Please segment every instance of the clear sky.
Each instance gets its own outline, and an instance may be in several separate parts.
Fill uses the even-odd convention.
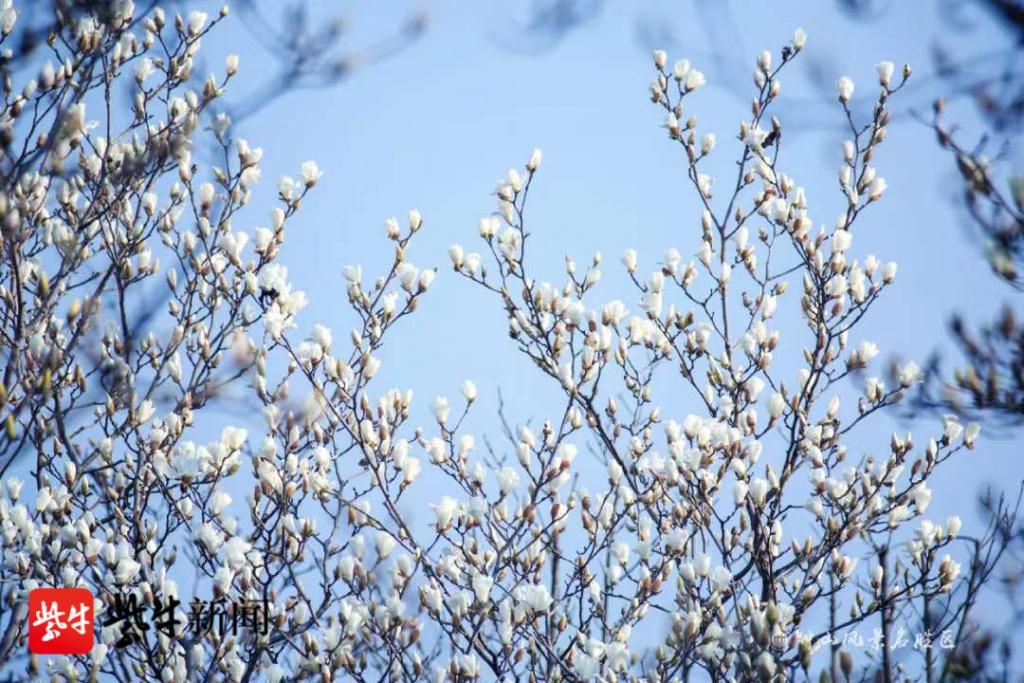
[[[502,389],[513,421],[542,418],[545,401],[557,390],[514,351],[497,303],[451,273],[446,248],[454,242],[478,249],[476,222],[493,209],[493,187],[510,166],[522,166],[534,147],[544,148],[544,164],[531,194],[534,275],[560,282],[563,254],[571,251],[582,265],[599,249],[605,257],[602,297],[636,303],[617,262],[626,248],[638,249],[645,272],[673,245],[689,256],[699,244],[699,210],[684,180],[685,162],[659,126],[663,117],[647,98],[652,48],[665,47],[671,60],[686,57],[706,74],[710,85],[686,101],[705,131],[718,132],[720,169],[732,160],[738,123],[747,113],[754,56],[762,49],[778,50],[802,26],[809,36],[805,53],[783,77],[784,168],[807,190],[815,220],[831,225],[843,205],[836,184],[843,119],[831,85],[841,74],[853,77],[861,94],[875,92],[875,62],[912,63],[916,88],[894,104],[899,117],[875,162],[890,187],[884,199],[864,216],[854,246],[858,259],[871,253],[900,263],[897,281],[873,310],[860,333],[879,343],[885,355],[923,360],[936,348],[948,347],[945,324],[954,309],[977,321],[987,320],[1012,293],[993,278],[955,210],[952,158],[938,149],[932,132],[906,114],[911,103],[923,112],[944,84],[932,76],[932,40],[950,36],[951,28],[940,16],[952,3],[890,2],[870,21],[853,21],[832,2],[728,3],[730,10],[698,10],[695,2],[608,2],[592,20],[542,50],[515,33],[516,11],[503,5],[449,1],[426,5],[431,25],[423,38],[392,58],[357,72],[337,87],[301,91],[279,98],[242,125],[241,134],[264,149],[262,192],[272,196],[280,173],[297,174],[302,161],[315,158],[326,172],[290,228],[282,258],[296,286],[309,292],[312,304],[300,317],[300,333],[322,320],[342,336],[351,326],[344,303],[343,264],[362,263],[365,273],[375,274],[391,253],[383,234],[384,219],[418,207],[427,222],[410,256],[418,266],[441,265],[440,275],[421,308],[385,349],[381,384],[414,388],[422,422],[435,393],[456,397],[462,379],[475,379],[481,395],[473,424],[478,436],[495,435],[496,391]],[[932,517],[958,512],[970,520],[970,494],[989,482],[1013,488],[1024,470],[1012,439],[987,436],[977,449],[936,475]],[[207,57],[239,51],[242,66],[234,97],[246,94],[275,63],[234,17],[207,44]],[[409,4],[366,2],[346,3],[353,46],[365,45],[388,32],[410,9]],[[998,35],[980,10],[965,11],[974,30],[957,32],[961,51],[981,50]],[[890,429],[923,431],[921,425],[893,420],[858,446],[883,449]],[[951,109],[968,132],[982,130],[969,106]],[[672,407],[679,416],[697,408],[686,404]]]

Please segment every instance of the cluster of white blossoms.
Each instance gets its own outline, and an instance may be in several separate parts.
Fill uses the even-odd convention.
[[[686,59],[669,68],[666,53],[655,51],[652,101],[665,109],[667,136],[681,146],[698,207],[697,249],[669,248],[647,278],[641,278],[639,254],[629,249],[621,260],[637,289],[635,314],[621,299],[587,304],[601,278],[602,255],[596,253],[582,272],[568,255],[562,284],[538,280],[525,273],[525,199],[542,155],[536,151],[524,171],[511,170],[497,188],[498,208],[479,228],[491,265],[459,244],[448,249],[453,269],[498,296],[508,315],[509,332],[521,351],[563,388],[569,404],[562,416],[546,422],[543,440],[526,430],[516,454],[530,482],[528,510],[534,535],[572,567],[520,574],[520,581],[546,582],[553,600],[548,622],[532,634],[544,665],[562,669],[562,675],[612,679],[641,671],[665,681],[700,667],[716,678],[788,680],[791,670],[806,667],[829,631],[826,622],[797,641],[795,625],[831,600],[833,613],[849,614],[845,627],[864,622],[889,627],[900,605],[950,592],[961,568],[944,549],[956,538],[961,521],[954,516],[941,525],[924,517],[932,495],[926,482],[936,466],[964,447],[972,448],[979,429],[948,417],[942,431],[916,452],[912,436],[895,434],[883,445],[887,454],[854,456],[846,437],[876,412],[899,401],[922,375],[913,361],[897,369],[891,389],[879,377],[866,374],[859,398],[853,378],[870,369],[880,350],[855,330],[874,301],[895,281],[897,266],[854,251],[854,227],[864,208],[881,198],[887,185],[871,163],[887,134],[888,98],[902,86],[892,84],[892,64],[878,65],[880,92],[871,120],[859,127],[846,107],[854,89],[849,78],[839,80],[839,99],[852,124],[839,171],[843,207],[831,230],[812,220],[804,188],[781,168],[782,122],[766,113],[782,88],[778,73],[802,48],[806,37],[799,31],[775,68],[770,51],[757,57],[752,118],[739,126],[740,166],[730,195],[720,198],[701,163],[716,149],[716,136],[699,132],[697,116],[684,116],[683,100],[705,81]],[[601,477],[568,487],[573,469],[559,454],[580,429],[597,442],[594,456],[606,463],[608,488],[589,490]],[[773,319],[795,282],[808,345],[780,359],[780,332]],[[877,586],[866,600],[856,571],[863,556],[895,566],[900,577]],[[691,398],[658,402],[653,379],[673,367]],[[896,560],[898,529],[919,520],[906,557]],[[653,609],[672,613],[674,626],[666,636],[646,616]],[[630,649],[631,632],[664,639],[654,648]],[[494,534],[473,514],[467,533]],[[505,505],[487,507],[491,519],[507,520]],[[574,509],[586,535],[568,532]],[[574,604],[586,595],[590,604],[581,611]],[[496,545],[473,534],[473,543]]]
[[[140,643],[116,649],[123,625],[103,625],[88,657],[27,657],[28,670],[58,676],[178,681],[205,680],[679,680],[700,669],[717,680],[783,680],[810,663],[833,623],[890,625],[903,607],[949,594],[958,583],[958,518],[928,519],[934,468],[977,440],[978,428],[950,418],[922,445],[900,433],[884,439],[858,426],[902,398],[921,373],[908,363],[889,382],[868,373],[880,352],[857,327],[895,278],[896,268],[854,247],[854,224],[886,188],[871,163],[885,136],[892,67],[879,68],[881,90],[871,119],[844,144],[840,176],[841,215],[830,229],[813,221],[803,188],[780,167],[783,123],[767,114],[781,87],[779,72],[805,45],[802,30],[780,53],[758,56],[751,118],[738,127],[738,176],[717,185],[702,164],[722,147],[682,105],[706,78],[684,59],[669,70],[666,53],[656,52],[651,100],[665,110],[668,138],[680,147],[695,201],[694,244],[668,249],[645,277],[635,250],[621,260],[637,291],[606,301],[597,300],[603,258],[596,253],[583,268],[568,256],[561,281],[536,279],[526,272],[525,198],[543,163],[539,150],[498,184],[496,210],[479,222],[480,250],[450,247],[453,271],[499,298],[514,346],[565,394],[564,409],[546,419],[507,429],[508,444],[485,450],[462,425],[479,392],[471,380],[429,403],[432,423],[411,425],[412,391],[380,385],[381,348],[398,322],[415,311],[437,275],[406,256],[425,222],[417,210],[384,224],[392,260],[376,278],[352,264],[337,274],[347,300],[345,335],[320,322],[298,333],[306,300],[277,259],[288,222],[323,175],[315,161],[279,181],[267,228],[242,229],[251,195],[260,185],[262,151],[232,136],[230,121],[211,107],[240,66],[237,56],[194,89],[199,42],[217,21],[199,12],[169,20],[159,8],[139,19],[130,1],[101,17],[82,16],[62,28],[61,59],[6,93],[1,114],[3,249],[13,265],[0,273],[0,353],[2,599],[0,661],[24,659],[26,592],[37,586],[82,586],[92,591],[100,621],[124,591],[150,605],[170,597],[268,601],[270,630],[221,636],[143,634]],[[123,73],[133,90],[127,119],[107,92]],[[777,313],[791,301],[805,325],[781,333]],[[234,403],[256,418],[223,427],[224,408]],[[6,37],[17,15],[7,2],[0,17]],[[199,140],[214,144],[216,163],[203,164]],[[854,87],[845,81],[838,86],[844,110]]]

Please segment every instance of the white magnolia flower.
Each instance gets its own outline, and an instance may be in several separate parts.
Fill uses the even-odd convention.
[[[981,431],[981,425],[976,422],[969,422],[964,432],[964,444],[969,448],[973,448],[975,442]]]
[[[633,249],[627,249],[622,259],[622,262],[629,273],[635,273],[637,268],[637,252]]]
[[[922,544],[926,547],[932,546],[940,529],[934,523],[927,519],[923,519],[920,523],[917,530],[917,535]]]
[[[6,485],[8,496],[11,502],[16,502],[19,500],[21,491],[24,483],[23,481],[14,477],[9,477],[6,482]]]
[[[410,457],[403,463],[402,470],[404,483],[408,485],[413,483],[419,475],[421,471],[421,462],[416,458]]]
[[[489,575],[482,573],[477,573],[472,580],[472,586],[477,602],[484,603],[488,601],[492,587],[494,583],[494,579]]]
[[[450,259],[454,268],[457,270],[461,269],[464,263],[465,257],[465,253],[463,247],[457,244],[454,244],[449,247],[448,251]]]
[[[839,100],[845,104],[851,98],[855,88],[855,84],[849,77],[843,76],[836,83]]]
[[[894,64],[890,61],[884,61],[875,65],[876,71],[878,72],[880,85],[884,86],[888,86],[894,71]]]
[[[12,31],[18,16],[18,12],[13,6],[12,0],[4,0],[0,5],[0,32],[4,36],[9,35]]]
[[[769,483],[767,480],[760,478],[754,478],[749,485],[749,492],[755,504],[759,507],[763,507],[766,501],[769,488]]]
[[[211,523],[207,522],[202,525],[196,533],[196,540],[202,544],[211,555],[217,553],[223,543],[223,536]]]
[[[389,533],[385,531],[381,531],[377,533],[375,540],[375,545],[378,556],[381,560],[388,558],[397,543],[394,537]]]
[[[716,142],[716,137],[714,133],[707,133],[702,137],[701,152],[703,154],[709,154],[715,146]]]
[[[320,324],[315,324],[312,331],[313,340],[325,351],[329,351],[332,345],[333,337],[330,328]]]
[[[755,376],[748,379],[743,386],[748,401],[755,402],[766,384],[760,377]]]
[[[962,526],[962,522],[959,516],[953,516],[947,518],[946,527],[947,535],[951,538],[957,537]]]
[[[738,480],[734,483],[733,492],[734,501],[737,506],[742,505],[748,493],[749,489],[748,485],[743,480]]]
[[[697,182],[699,191],[704,198],[710,198],[712,195],[712,190],[714,183],[714,178],[708,174],[700,173],[702,174],[698,174]]]
[[[141,569],[141,564],[129,558],[123,557],[118,560],[116,568],[115,577],[116,582],[120,585],[124,585],[130,583],[139,573]]]
[[[323,174],[323,172],[315,161],[310,160],[303,163],[301,169],[301,173],[306,187],[313,187]]]
[[[832,251],[836,253],[841,253],[847,251],[852,244],[853,237],[851,231],[844,229],[838,229],[833,235],[831,242]]]
[[[408,212],[408,223],[412,232],[415,232],[419,230],[422,224],[422,217],[419,211],[415,209],[413,209]]]
[[[290,202],[295,201],[297,194],[297,185],[294,178],[290,176],[281,176],[278,181],[278,193],[285,201]]]
[[[757,657],[757,666],[763,680],[773,680],[777,667],[776,660],[772,653],[765,651]]]
[[[918,514],[924,514],[930,504],[932,496],[932,491],[922,482],[915,486],[911,492],[911,496]]]
[[[806,43],[806,35],[805,31],[801,28],[797,28],[794,34],[793,40],[793,44],[796,50],[801,51]]]
[[[278,493],[282,493],[284,488],[283,480],[281,474],[276,466],[270,461],[265,459],[261,459],[257,467],[257,474],[260,481],[265,487],[271,491]]]
[[[135,69],[134,74],[136,81],[141,85],[155,70],[152,60],[146,56],[140,60]]]
[[[343,276],[350,284],[357,284],[361,282],[362,278],[362,270],[361,265],[351,265],[343,267]]]
[[[267,668],[265,673],[268,683],[279,683],[284,677],[286,673],[282,666],[276,663],[273,663]]]
[[[527,170],[532,173],[537,171],[541,165],[542,161],[542,150],[538,149],[534,149],[526,165]]]
[[[37,511],[42,512],[48,510],[53,502],[53,500],[50,487],[43,487],[38,490],[36,497],[35,506]]]
[[[457,519],[458,504],[456,500],[448,496],[443,496],[438,503],[430,505],[435,510],[436,520],[436,525],[439,531],[443,531],[450,527]]]
[[[495,216],[490,216],[480,220],[479,225],[479,234],[485,239],[490,240],[496,234],[497,230],[500,226],[500,220]]]
[[[682,528],[674,528],[665,535],[664,540],[666,546],[670,551],[677,552],[681,552],[684,550],[686,542],[686,537]]]
[[[188,28],[190,35],[194,36],[200,33],[203,29],[207,21],[208,17],[207,13],[200,11],[192,11],[188,17]]]
[[[879,348],[875,343],[868,341],[862,342],[857,351],[857,354],[862,363],[867,364],[879,354]]]
[[[216,490],[210,498],[209,505],[210,512],[215,516],[219,516],[230,503],[232,500],[231,496],[222,490]]]
[[[576,673],[582,681],[586,681],[597,680],[600,672],[600,661],[598,657],[589,655],[577,650],[574,657],[574,666]]]
[[[247,430],[245,429],[232,426],[226,426],[222,431],[220,439],[221,443],[230,451],[234,451],[240,449],[245,443],[247,439]]]
[[[877,565],[872,568],[871,577],[872,575],[872,584],[877,587],[880,586],[885,573],[883,566]]]
[[[237,571],[243,567],[246,563],[246,555],[251,549],[251,544],[238,536],[232,536],[223,546],[224,556],[228,566],[232,569]]]
[[[520,476],[516,470],[511,467],[502,467],[499,471],[496,477],[500,490],[502,494],[507,494],[514,490],[519,484],[520,480]]]
[[[450,411],[450,407],[447,398],[444,396],[440,395],[435,398],[433,405],[433,412],[436,420],[442,425],[446,423],[448,419]]]
[[[891,528],[895,528],[903,521],[910,517],[910,511],[908,507],[904,505],[898,505],[891,510],[888,515],[888,526]]]
[[[537,613],[546,613],[553,600],[545,584],[529,584],[518,586],[513,592],[514,597],[532,610]]]
[[[883,177],[875,177],[871,182],[868,189],[868,201],[874,201],[880,198],[887,188],[887,183]]]
[[[947,415],[943,417],[944,429],[944,437],[951,443],[955,441],[963,434],[964,430],[963,426],[960,424],[956,415]]]
[[[947,553],[943,558],[939,566],[939,574],[943,590],[947,591],[951,589],[953,583],[958,577],[961,571],[961,564],[955,561]]]
[[[138,407],[136,415],[136,422],[140,425],[147,423],[155,412],[155,406],[152,400],[146,399]]]
[[[898,378],[902,387],[909,387],[921,381],[921,372],[919,367],[915,362],[911,361],[898,369]]]

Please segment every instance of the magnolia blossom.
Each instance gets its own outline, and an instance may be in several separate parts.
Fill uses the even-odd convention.
[[[458,508],[458,504],[456,500],[449,496],[443,496],[439,502],[430,506],[434,509],[436,517],[436,525],[438,530],[442,531],[450,527],[455,520]]]
[[[845,104],[849,101],[853,94],[855,86],[853,81],[849,77],[843,76],[836,82],[836,86],[838,93],[839,100]]]
[[[628,249],[623,257],[622,261],[629,273],[635,273],[637,266],[637,252],[632,249]]]
[[[486,603],[489,599],[492,587],[494,584],[494,579],[486,574],[478,573],[472,578],[472,585],[477,603]]]
[[[519,473],[514,469],[510,467],[504,467],[497,473],[497,479],[500,489],[503,494],[507,494],[514,490],[519,485],[520,479]]]
[[[767,480],[760,478],[754,478],[749,485],[749,492],[755,504],[760,507],[764,506],[769,489],[769,484]]]
[[[230,495],[223,491],[216,491],[211,498],[210,503],[210,510],[212,514],[216,516],[220,515],[223,511],[230,503],[232,499]]]
[[[208,19],[207,13],[199,11],[192,11],[188,17],[188,28],[190,33],[194,35],[200,33],[203,29]]]
[[[251,550],[251,544],[237,536],[232,536],[223,546],[223,554],[228,566],[235,571],[239,569],[246,563],[246,554]]]
[[[444,424],[447,422],[450,410],[449,404],[447,398],[443,396],[437,396],[434,401],[433,406],[433,410],[435,418],[440,424]]]
[[[716,591],[721,591],[727,589],[733,578],[732,574],[727,568],[720,566],[716,567],[712,575],[712,585]]]
[[[797,51],[802,50],[806,42],[806,32],[801,28],[797,28],[794,34],[793,41],[794,46]]]
[[[118,560],[115,575],[116,582],[121,585],[130,583],[141,570],[141,564],[129,558],[124,557]]]
[[[302,177],[306,187],[313,187],[323,174],[323,173],[318,164],[314,161],[307,161],[302,164],[301,171]]]
[[[975,441],[980,433],[981,427],[979,423],[975,422],[970,422],[967,426],[964,433],[964,442],[969,448],[973,448]]]
[[[894,71],[894,64],[889,61],[884,61],[875,65],[876,70],[878,73],[880,86],[888,86]]]
[[[734,483],[733,493],[734,501],[737,506],[742,505],[749,491],[749,486],[744,482],[739,480]]]
[[[685,80],[685,90],[690,91],[695,90],[704,85],[706,81],[703,73],[695,69],[691,69],[688,73]]]
[[[542,584],[526,585],[517,587],[514,592],[515,599],[522,603],[527,607],[537,613],[542,613],[546,612],[553,600],[546,586]]]
[[[898,376],[901,386],[908,387],[916,383],[920,380],[920,369],[916,363],[912,361],[898,369]]]
[[[542,151],[539,149],[534,149],[526,165],[527,170],[531,173],[535,172],[540,168],[542,161]]]
[[[375,540],[376,552],[381,559],[385,559],[389,557],[397,542],[391,534],[387,532],[380,532],[376,535]]]
[[[961,518],[955,515],[948,518],[946,525],[946,530],[947,534],[950,538],[954,538],[959,535],[959,532],[962,526]]]

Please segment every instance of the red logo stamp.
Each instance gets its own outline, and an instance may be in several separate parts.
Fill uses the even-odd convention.
[[[34,654],[80,655],[90,653],[94,644],[93,615],[93,595],[85,588],[39,588],[29,592],[29,651]]]

